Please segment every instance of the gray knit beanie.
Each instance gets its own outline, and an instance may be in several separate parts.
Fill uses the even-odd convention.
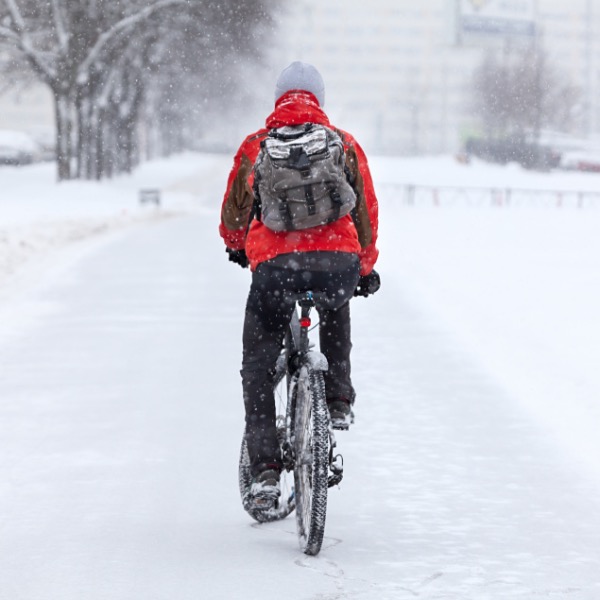
[[[276,83],[275,96],[275,102],[287,92],[291,90],[301,90],[310,92],[316,97],[321,107],[324,107],[325,94],[325,90],[323,78],[315,67],[311,64],[295,61],[282,71]]]

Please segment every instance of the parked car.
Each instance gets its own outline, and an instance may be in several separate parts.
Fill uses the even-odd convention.
[[[24,132],[8,130],[0,130],[0,164],[5,165],[24,165],[31,164],[34,160],[38,150],[38,146],[33,138],[28,134]]]
[[[493,140],[470,138],[465,143],[465,151],[468,155],[477,157],[487,161],[502,164],[506,164],[510,162],[516,162],[528,169],[547,170],[558,167],[561,159],[560,153],[548,146],[507,139],[499,140]]]
[[[582,151],[573,151],[569,152],[564,152],[561,159],[560,168],[567,170],[574,170],[588,172],[595,172],[600,173],[600,153],[593,153]]]

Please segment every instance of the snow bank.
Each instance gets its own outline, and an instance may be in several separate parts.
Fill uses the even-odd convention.
[[[169,159],[153,161],[142,166],[129,176],[119,176],[110,181],[98,182],[73,181],[57,183],[54,164],[43,164],[25,167],[0,167],[0,185],[2,189],[0,200],[0,288],[7,285],[12,276],[26,263],[55,249],[63,247],[69,243],[145,221],[165,218],[197,209],[198,187],[195,183],[198,178],[210,171],[215,160],[222,161],[221,157],[186,154]],[[138,201],[140,189],[158,189],[161,193],[161,206],[143,205]]]

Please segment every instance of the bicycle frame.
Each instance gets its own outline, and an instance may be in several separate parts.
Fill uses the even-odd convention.
[[[274,507],[264,511],[253,507],[249,493],[252,483],[252,477],[246,439],[242,438],[238,475],[239,487],[244,509],[259,523],[282,520],[295,510],[300,546],[305,554],[314,555],[320,551],[324,533],[327,502],[327,488],[339,483],[343,476],[343,460],[340,454],[334,455],[336,443],[326,403],[326,393],[323,374],[328,368],[327,360],[321,352],[312,347],[309,337],[311,323],[310,314],[320,296],[307,291],[291,298],[296,303],[285,338],[284,345],[276,363],[273,383],[276,393],[277,434],[281,447],[284,470],[281,474],[281,498]]]
[[[310,316],[312,310],[315,306],[320,294],[309,291],[293,296],[294,300],[300,308],[300,314],[295,310],[292,316],[286,337],[285,342],[286,351],[288,355],[288,374],[295,372],[303,364],[308,363],[314,370],[325,371],[328,369],[328,365],[327,360],[323,354],[310,348],[309,331],[312,324]]]
[[[312,324],[310,314],[321,294],[309,291],[293,296],[301,312],[294,310],[285,339],[285,362],[288,390],[288,398],[292,397],[292,387],[296,385],[302,365],[306,365],[315,371],[328,371],[328,361],[321,352],[311,349],[309,335],[310,328]],[[335,436],[331,427],[329,427],[329,466],[331,473],[329,477],[329,487],[339,484],[343,477],[343,458],[340,454],[334,455],[334,451],[337,446]],[[289,456],[292,469],[294,458]]]

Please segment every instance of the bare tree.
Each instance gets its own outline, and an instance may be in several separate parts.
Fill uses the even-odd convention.
[[[475,109],[481,120],[488,139],[510,139],[538,143],[542,127],[553,126],[563,130],[569,126],[578,97],[578,90],[568,83],[559,71],[551,65],[546,52],[532,48],[513,57],[505,55],[501,58],[489,53],[474,74],[474,89]]]
[[[150,80],[146,93],[146,114],[145,129],[150,154],[167,154],[194,146],[215,117],[225,119],[228,111],[247,110],[242,99],[254,93],[254,85],[250,93],[244,82],[243,72],[255,71],[262,58],[262,52],[268,48],[269,30],[272,24],[266,0],[230,0],[226,2],[213,0],[206,3],[200,11],[197,6],[192,10],[193,17],[180,13],[172,15],[173,22],[169,26],[167,35],[165,23],[157,24],[158,42],[151,47],[149,62],[157,75]]]
[[[13,42],[15,47],[27,60],[38,77],[51,88],[55,104],[58,172],[60,179],[70,179],[79,169],[73,165],[78,157],[76,149],[80,148],[78,137],[78,111],[92,86],[94,67],[104,58],[120,37],[126,36],[138,24],[157,11],[170,6],[187,4],[186,0],[157,0],[148,6],[134,6],[132,10],[127,10],[124,3],[115,2],[108,7],[100,0],[84,0],[77,2],[62,0],[52,0],[47,3],[39,3],[32,0],[23,0],[19,6],[16,0],[2,0],[5,10],[0,33],[5,40]]]
[[[144,114],[151,123],[168,123],[166,130],[158,133],[173,138],[181,137],[187,119],[181,109],[190,105],[182,100],[191,90],[191,80],[198,84],[211,58],[218,54],[226,56],[259,46],[252,32],[267,19],[266,0],[231,0],[227,4],[210,0],[49,0],[0,0],[0,41],[10,45],[19,59],[26,60],[36,77],[51,88],[55,106],[58,179],[104,177],[133,167],[140,158],[138,127]],[[154,107],[159,113],[148,117],[148,108]],[[180,150],[181,143],[166,145]]]

